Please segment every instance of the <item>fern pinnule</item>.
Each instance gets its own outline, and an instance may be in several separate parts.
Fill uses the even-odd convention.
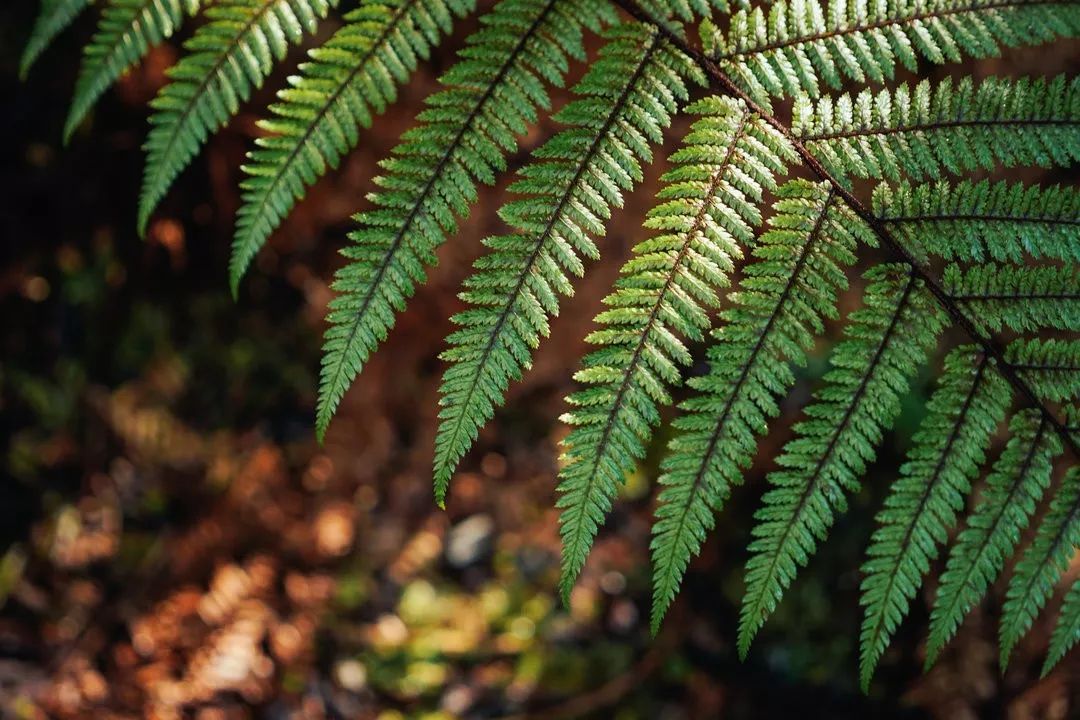
[[[183,46],[188,54],[166,72],[170,80],[151,103],[154,112],[150,118],[151,129],[144,148],[147,154],[137,220],[140,233],[144,233],[150,215],[175,178],[188,165],[211,135],[226,125],[263,82],[275,64],[283,59],[291,44],[298,44],[308,34],[312,33],[338,0],[218,0],[204,13],[207,20]]]
[[[1080,401],[1080,339],[1048,338],[1023,338],[1011,342],[1006,348],[1005,354],[1006,360],[1016,372],[1020,374],[1041,400],[1060,403]]]
[[[907,611],[941,545],[946,542],[985,459],[994,431],[1004,418],[1012,397],[1011,389],[984,353],[974,346],[960,346],[947,356],[941,378],[927,405],[927,413],[912,441],[908,456],[877,518],[879,525],[870,542],[863,571],[861,604],[865,607],[860,644],[861,665],[860,680],[865,692],[876,666]]]
[[[932,608],[926,660],[927,668],[934,663],[947,642],[954,636],[963,619],[980,600],[1012,554],[1020,535],[1049,483],[1054,457],[1061,452],[1061,443],[1039,410],[1027,409],[1015,415],[1010,424],[1010,440],[986,480],[986,488],[951,550]]]
[[[1051,80],[989,78],[976,82],[969,78],[943,81],[935,85],[923,80],[912,88],[902,84],[898,89],[822,98],[815,102],[802,95],[795,104],[793,133],[833,176],[849,182],[851,177],[899,180],[903,174],[914,180],[936,179],[943,175],[1021,166],[1066,167],[1080,159],[1080,79],[1060,76]]]
[[[948,260],[982,262],[989,259],[1019,263],[1026,257],[1080,262],[1080,194],[1075,187],[1026,185],[1022,183],[979,181],[965,181],[953,184],[943,181],[915,185],[905,182],[894,185],[881,183],[874,190],[872,207],[875,215],[908,249],[918,255],[936,255]]]
[[[591,238],[602,235],[612,207],[622,207],[623,194],[642,178],[641,166],[651,161],[651,146],[662,143],[664,130],[688,93],[688,80],[703,81],[700,72],[682,52],[671,50],[647,25],[622,25],[606,33],[610,40],[574,91],[576,98],[554,117],[570,125],[535,152],[536,161],[524,167],[510,190],[526,196],[505,205],[499,215],[518,232],[484,241],[492,251],[476,262],[476,272],[466,280],[462,297],[471,307],[453,318],[460,327],[447,338],[450,346],[443,356],[450,364],[443,378],[434,469],[436,499],[442,504],[452,472],[484,424],[503,401],[507,385],[531,365],[532,352],[548,333],[548,317],[558,313],[558,296],[573,294],[572,278],[584,272],[583,258],[595,259],[599,253]]]
[[[1076,579],[1065,596],[1053,633],[1050,640],[1048,652],[1041,671],[1042,677],[1046,677],[1050,672],[1080,640],[1080,579]]]
[[[1029,630],[1050,596],[1080,544],[1080,467],[1073,467],[1066,475],[1053,497],[1048,513],[1040,522],[1035,537],[1018,562],[1008,587],[999,627],[1000,663],[1004,671],[1014,646]]]
[[[97,100],[124,72],[139,62],[153,46],[172,36],[182,23],[185,17],[195,15],[205,3],[200,0],[107,0],[99,21],[98,30],[85,48],[72,102],[64,127],[64,139],[69,139]]]
[[[20,59],[19,72],[21,78],[25,79],[34,64],[55,38],[75,20],[95,0],[41,0],[38,14]]]
[[[370,126],[374,118],[397,100],[398,86],[406,83],[419,64],[451,31],[455,20],[473,12],[476,0],[364,0],[359,7],[345,15],[345,24],[324,44],[311,50],[298,75],[289,78],[289,87],[278,91],[278,102],[270,106],[271,115],[258,123],[268,134],[258,139],[243,168],[248,177],[242,183],[243,192],[230,261],[230,280],[234,295],[250,263],[309,186],[340,162],[359,142],[360,130]]]
[[[995,333],[1006,327],[1019,332],[1037,332],[1044,329],[1080,331],[1080,266],[1037,266],[981,264],[963,268],[957,265],[949,265],[945,271],[942,284],[944,289],[979,326]]]
[[[673,422],[677,432],[662,463],[661,486],[651,544],[653,563],[653,595],[652,626],[655,633],[690,561],[698,550],[731,488],[742,482],[742,470],[749,464],[756,449],[756,438],[780,411],[775,399],[795,382],[788,362],[802,366],[826,318],[835,318],[837,296],[847,285],[844,270],[854,262],[858,244],[876,245],[868,229],[827,186],[794,179],[781,186],[768,229],[756,242],[737,292],[731,295],[735,306],[723,312],[708,352],[709,373],[689,381],[696,394],[679,406],[683,413]]]
[[[876,446],[899,412],[901,398],[911,378],[921,366],[945,324],[945,313],[908,265],[878,265],[867,271],[863,308],[852,313],[845,329],[845,339],[831,352],[831,368],[811,405],[804,410],[805,419],[793,426],[797,437],[787,443],[777,462],[782,469],[769,474],[770,487],[757,514],[746,572],[747,587],[742,606],[737,643],[740,655],[745,656],[755,634],[779,602],[801,566],[805,566],[820,540],[824,538],[836,515],[846,509],[845,493],[858,491],[860,477],[876,453]]]
[[[890,2],[866,2],[862,0],[833,0],[826,5],[816,0],[777,0],[768,6],[742,10],[733,16],[725,32],[708,23],[702,29],[707,53],[727,76],[758,102],[766,105],[771,97],[820,94],[822,85],[838,90],[847,81],[880,83],[893,78],[897,64],[916,72],[920,58],[937,64],[997,56],[1003,46],[1033,45],[1080,34],[1080,7],[1068,0],[1049,2],[1026,0],[897,0]]]

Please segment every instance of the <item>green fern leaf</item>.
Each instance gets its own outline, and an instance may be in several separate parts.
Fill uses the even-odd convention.
[[[1011,439],[986,480],[986,489],[951,551],[935,600],[931,616],[926,665],[931,667],[945,645],[955,634],[962,620],[979,601],[1005,564],[1049,482],[1052,460],[1061,450],[1060,442],[1039,411],[1028,409],[1017,414],[1010,424]]]
[[[1019,166],[1066,167],[1080,159],[1080,78],[1069,80],[1062,76],[1051,80],[1009,80],[989,78],[977,84],[967,77],[956,84],[949,79],[933,87],[928,81],[891,91],[823,98],[816,103],[803,96],[796,101],[793,132],[833,175],[840,177],[899,179],[902,173],[914,179],[936,179],[945,172],[960,173]]]
[[[937,555],[938,549],[947,539],[982,464],[996,427],[1000,424],[1011,401],[1011,389],[978,347],[964,346],[953,350],[946,360],[940,383],[928,402],[927,414],[913,440],[913,445],[878,519],[879,525],[872,538],[863,572],[861,603],[865,608],[861,637],[861,685],[867,690],[874,670]]]
[[[692,106],[691,111],[703,114],[686,137],[684,146],[671,157],[675,167],[662,178],[666,184],[657,197],[662,202],[650,211],[645,226],[661,233],[635,247],[635,256],[625,264],[615,290],[603,302],[610,308],[596,317],[599,328],[586,339],[600,348],[586,356],[574,379],[589,386],[567,398],[574,409],[562,419],[573,427],[563,444],[565,462],[559,487],[563,544],[562,592],[567,597],[622,477],[643,454],[652,429],[658,421],[658,406],[671,403],[667,387],[678,384],[691,358],[682,338],[700,341],[711,324],[709,312],[720,304],[718,295],[762,220],[756,206],[764,192],[775,189],[774,177],[795,157],[781,136],[741,103],[713,96]]]
[[[1006,348],[1005,359],[1022,377],[1042,400],[1052,402],[1075,402],[1080,399],[1080,339],[1070,340],[1053,338],[1041,339],[1017,339]]]
[[[783,394],[795,380],[786,361],[803,365],[816,336],[823,331],[824,318],[835,318],[838,293],[846,287],[844,269],[854,263],[857,244],[876,245],[868,228],[824,185],[795,179],[780,187],[769,230],[758,241],[731,309],[724,312],[708,355],[709,374],[689,380],[697,395],[681,404],[684,414],[675,421],[676,435],[662,464],[661,486],[652,541],[654,595],[651,627],[656,632],[692,557],[697,553],[731,487],[742,482],[742,469],[749,465],[757,446],[755,436],[764,432],[768,421],[780,412],[774,397]]]
[[[990,259],[1020,263],[1026,254],[1032,257],[1080,262],[1080,193],[1073,187],[1051,186],[1045,187],[1003,182],[992,183],[986,180],[976,183],[966,181],[953,185],[946,182],[912,185],[905,182],[894,186],[882,183],[876,187],[873,196],[873,213],[912,251],[919,255],[937,255],[945,259],[980,262]]]
[[[58,35],[72,23],[95,0],[41,0],[39,13],[36,19],[29,38],[20,59],[20,78],[25,79],[34,63]]]
[[[532,351],[548,332],[548,316],[558,313],[558,295],[573,294],[572,277],[584,273],[582,257],[595,258],[599,252],[590,238],[601,234],[613,207],[621,207],[623,194],[642,178],[641,165],[652,161],[650,146],[660,143],[679,102],[687,98],[686,78],[704,82],[699,70],[683,53],[675,52],[645,25],[622,26],[608,33],[610,41],[573,92],[579,97],[555,116],[573,127],[555,136],[536,152],[537,161],[525,167],[510,190],[527,196],[503,207],[499,215],[519,233],[485,240],[492,252],[477,262],[475,274],[466,280],[462,297],[471,307],[453,319],[461,327],[447,338],[451,347],[442,355],[451,364],[443,377],[439,431],[435,451],[435,494],[442,504],[453,470],[497,405],[502,404],[507,384],[531,364]]]
[[[859,487],[859,478],[874,456],[876,446],[899,412],[901,396],[907,391],[909,378],[919,368],[945,324],[945,317],[935,300],[907,266],[883,265],[868,270],[863,309],[851,314],[845,340],[832,353],[832,370],[825,376],[825,386],[814,395],[817,401],[805,410],[806,419],[793,426],[797,437],[788,443],[777,461],[782,469],[768,476],[773,488],[764,495],[762,508],[757,512],[746,575],[747,588],[742,607],[737,645],[744,657],[753,638],[796,575],[798,567],[807,563],[819,540],[825,536],[836,514],[847,509],[843,491],[855,492]]]
[[[1007,327],[1019,332],[1034,332],[1044,329],[1080,331],[1080,265],[1066,266],[1023,266],[987,264],[961,268],[957,265],[947,266],[943,279],[943,288],[975,321],[978,326],[997,333]]]
[[[64,128],[64,136],[67,141],[100,96],[125,72],[139,62],[153,46],[170,37],[178,29],[185,16],[197,14],[202,0],[109,0],[102,13],[97,32],[86,47],[71,106]]]
[[[1067,593],[1060,611],[1058,620],[1050,640],[1048,654],[1041,672],[1042,677],[1047,676],[1050,672],[1080,640],[1080,579],[1077,579]]]
[[[309,52],[309,61],[300,66],[301,75],[289,79],[290,87],[280,91],[270,118],[260,121],[260,127],[270,135],[258,139],[243,168],[248,177],[242,184],[244,191],[238,218],[229,270],[234,295],[253,258],[310,185],[338,163],[359,141],[359,131],[397,100],[397,86],[406,83],[420,61],[428,58],[433,48],[451,31],[454,20],[474,11],[475,0],[365,0],[358,9],[345,15],[346,24],[323,45]]]
[[[777,0],[766,9],[759,7],[742,11],[732,17],[726,33],[706,24],[702,33],[707,52],[736,84],[762,104],[767,104],[770,96],[819,95],[822,83],[837,90],[847,81],[880,83],[893,78],[898,63],[910,71],[917,71],[920,58],[937,64],[997,56],[1001,47],[1037,44],[1080,34],[1080,7],[1068,0],[1047,3],[1042,0],[895,0],[891,2],[867,2],[863,0],[833,0],[826,5],[813,0]]]
[[[290,44],[298,44],[308,34],[314,32],[319,21],[337,4],[337,0],[219,0],[205,12],[208,20],[184,46],[189,53],[167,72],[171,82],[163,87],[151,105],[155,111],[150,120],[151,128],[145,147],[147,155],[138,215],[139,232],[143,233],[150,215],[175,178],[197,154],[207,138],[224,126],[262,83],[277,61],[283,60]]]
[[[1066,476],[1053,498],[1048,513],[1039,525],[1036,536],[1017,564],[1008,589],[1000,623],[1000,662],[1003,670],[1007,665],[1009,656],[1016,644],[1029,630],[1056,586],[1080,542],[1080,467],[1074,467]]]
[[[355,216],[360,227],[349,235],[353,243],[342,251],[349,263],[338,272],[333,288],[339,295],[330,302],[316,425],[321,437],[343,395],[372,351],[385,337],[398,313],[426,274],[425,267],[435,263],[434,249],[458,227],[456,217],[464,217],[476,196],[476,182],[493,183],[497,172],[505,169],[505,156],[517,148],[517,140],[536,119],[537,108],[547,108],[550,102],[543,82],[560,85],[568,67],[567,57],[583,58],[582,27],[594,29],[612,20],[612,10],[605,0],[502,0],[486,18],[485,28],[473,35],[460,60],[442,79],[449,87],[428,100],[428,109],[419,115],[424,124],[405,133],[403,142],[383,165],[387,174],[376,181],[384,189],[370,198],[376,208]]]

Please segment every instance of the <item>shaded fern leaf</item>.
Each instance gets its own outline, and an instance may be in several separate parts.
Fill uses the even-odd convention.
[[[656,32],[643,25],[623,25],[605,33],[610,41],[573,92],[577,97],[554,118],[571,125],[536,150],[536,161],[524,167],[510,190],[526,197],[505,204],[499,214],[518,233],[484,240],[491,252],[477,261],[474,274],[466,280],[461,296],[471,307],[453,318],[460,327],[448,337],[449,348],[441,357],[450,363],[443,378],[439,429],[435,447],[435,495],[441,505],[456,465],[504,397],[508,383],[531,365],[533,351],[548,332],[548,317],[558,313],[558,296],[573,294],[572,277],[584,274],[583,258],[595,259],[599,253],[591,238],[602,235],[612,207],[621,207],[624,193],[642,179],[641,165],[652,161],[651,145],[660,144],[680,101],[688,97],[687,80],[704,81],[691,60],[662,41]]]
[[[804,566],[838,514],[846,509],[845,491],[854,492],[859,489],[859,478],[875,454],[877,445],[899,412],[901,396],[907,391],[909,378],[917,371],[945,324],[945,314],[908,266],[882,264],[866,272],[865,307],[851,314],[843,341],[833,350],[830,370],[803,419],[793,427],[797,437],[788,443],[777,460],[782,469],[768,475],[771,487],[757,513],[746,574],[747,587],[740,616],[738,643],[740,655],[745,656],[752,640],[795,577],[799,566]]]
[[[375,117],[396,101],[399,85],[406,83],[419,64],[451,31],[454,21],[473,11],[476,0],[364,0],[359,8],[345,15],[346,24],[321,46],[310,51],[297,76],[289,77],[289,87],[278,92],[278,102],[270,106],[271,117],[261,120],[258,126],[269,134],[256,140],[257,148],[250,152],[243,169],[248,176],[242,183],[243,193],[230,262],[230,280],[234,295],[253,258],[311,185],[337,164],[359,141],[360,129],[369,127]]]
[[[1009,657],[1016,644],[1029,630],[1055,588],[1080,542],[1080,467],[1074,467],[1067,474],[1054,495],[1048,512],[1039,525],[1036,536],[1017,564],[1008,588],[1000,622],[1000,663],[1003,670],[1007,665]]]
[[[141,60],[151,48],[171,36],[178,28],[185,17],[195,15],[204,3],[200,0],[108,0],[100,19],[97,31],[85,48],[72,102],[64,128],[64,136],[67,141],[97,100],[122,74]]]
[[[966,181],[954,184],[943,181],[931,184],[912,185],[904,181],[898,185],[878,184],[873,195],[873,213],[913,252],[940,256],[947,260],[982,261],[989,259],[1020,263],[1026,254],[1038,259],[1053,259],[1080,262],[1080,194],[1075,187],[1026,185],[1021,183],[983,181],[977,182]]]
[[[22,79],[26,78],[32,66],[57,36],[73,22],[95,0],[41,0],[38,14],[20,59],[19,72]]]
[[[1075,402],[1080,400],[1080,339],[1062,339],[1058,338],[1042,339],[1037,338],[1015,340],[1006,347],[1005,359],[1023,378],[1042,400],[1052,402]]]
[[[662,179],[665,185],[658,195],[659,204],[649,211],[645,226],[660,233],[634,247],[634,256],[623,267],[615,290],[603,300],[608,308],[595,318],[599,327],[586,340],[599,347],[585,357],[574,379],[587,386],[566,399],[573,409],[562,418],[572,429],[563,442],[563,466],[559,488],[560,528],[563,538],[562,593],[568,596],[599,527],[626,472],[641,458],[662,406],[671,403],[668,387],[678,384],[691,357],[683,339],[700,340],[711,324],[709,313],[719,305],[719,293],[762,219],[757,208],[764,192],[775,189],[775,178],[794,157],[782,137],[740,102],[712,96],[690,107],[691,112],[702,114],[671,159],[675,166]]]
[[[139,232],[144,233],[149,216],[177,176],[192,160],[209,137],[227,124],[271,72],[275,63],[283,59],[291,44],[298,44],[308,33],[312,33],[338,0],[219,0],[206,11],[207,24],[201,26],[184,46],[189,53],[166,72],[170,80],[152,102],[151,129],[144,147],[147,154],[138,214]]]
[[[517,136],[524,134],[540,108],[547,109],[550,104],[545,82],[560,86],[568,66],[568,57],[583,58],[582,27],[595,29],[612,19],[612,10],[605,0],[502,0],[486,18],[484,29],[473,35],[460,60],[442,79],[449,87],[429,99],[419,127],[407,131],[392,157],[383,163],[386,174],[375,181],[383,190],[369,197],[375,208],[354,217],[360,227],[349,235],[351,244],[342,251],[348,262],[338,273],[332,288],[338,293],[329,306],[316,426],[321,437],[348,386],[392,326],[395,318],[435,260],[434,252],[476,198],[476,183],[493,184],[497,173],[505,169],[506,155],[517,148]]]
[[[943,279],[943,288],[978,325],[991,331],[1000,332],[1004,326],[1019,332],[1036,332],[1043,329],[1080,331],[1080,266],[1026,266],[986,264],[963,269],[956,265],[947,266]]]
[[[1080,578],[1074,582],[1066,595],[1054,630],[1051,637],[1047,656],[1040,674],[1045,677],[1080,640]]]
[[[869,91],[813,101],[801,96],[795,105],[794,132],[831,173],[839,177],[899,179],[902,173],[914,179],[936,179],[942,175],[1017,166],[1066,167],[1080,159],[1080,78],[1068,79],[1061,75],[1053,80],[988,78],[976,84],[969,78],[943,81],[933,87],[929,81],[874,93]]]
[[[986,480],[986,488],[954,545],[941,578],[931,615],[926,662],[927,668],[934,663],[947,642],[954,636],[962,620],[980,600],[1012,554],[1020,535],[1049,483],[1053,459],[1061,450],[1061,443],[1039,411],[1028,409],[1016,414],[1010,424],[1010,440]]]
[[[684,413],[674,421],[677,432],[662,463],[661,487],[652,539],[653,575],[652,629],[656,632],[690,562],[703,542],[732,486],[742,483],[742,470],[749,465],[756,449],[756,438],[780,412],[775,398],[784,394],[795,381],[788,362],[803,365],[816,336],[824,330],[824,318],[836,319],[837,294],[848,286],[844,270],[854,262],[857,244],[875,245],[874,235],[827,186],[794,179],[780,187],[769,229],[757,242],[731,308],[723,312],[708,353],[709,374],[689,381],[696,393],[679,407]]]
[[[1000,424],[1011,401],[1012,390],[985,355],[973,346],[961,346],[946,357],[943,374],[928,403],[926,415],[912,441],[908,457],[877,518],[879,525],[870,543],[863,572],[861,604],[865,607],[860,646],[862,688],[867,689],[877,664],[907,611],[940,547],[947,540],[983,463],[996,427]]]
[[[815,0],[777,0],[768,7],[743,10],[732,17],[726,33],[709,24],[702,27],[706,51],[733,81],[763,105],[771,98],[801,94],[819,95],[822,84],[837,90],[847,81],[880,83],[894,77],[897,63],[914,73],[921,58],[937,64],[997,56],[1001,47],[1043,43],[1080,34],[1080,6],[1068,0],[1047,3],[1042,0],[896,0],[892,2],[867,2],[863,0],[833,0],[826,5]]]

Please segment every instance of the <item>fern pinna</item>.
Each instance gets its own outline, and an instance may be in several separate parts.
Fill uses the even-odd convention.
[[[345,261],[333,283],[316,421],[321,438],[346,391],[435,262],[436,248],[455,237],[481,186],[495,184],[508,168],[522,136],[552,109],[552,94],[579,63],[589,66],[553,119],[564,126],[522,163],[499,215],[510,231],[485,239],[447,341],[434,470],[435,498],[445,501],[455,470],[505,399],[510,381],[522,379],[561,304],[603,249],[606,224],[652,165],[679,115],[691,117],[637,241],[599,315],[570,398],[558,493],[563,551],[561,590],[568,597],[624,479],[650,450],[668,411],[675,415],[661,470],[652,539],[654,633],[728,497],[735,492],[815,348],[840,327],[826,371],[771,471],[753,530],[738,640],[742,655],[860,485],[915,378],[929,368],[935,381],[920,425],[879,512],[862,571],[861,681],[865,687],[929,574],[939,573],[929,627],[928,666],[1001,576],[1007,574],[999,629],[1002,666],[1048,605],[1080,540],[1080,196],[1075,186],[1000,178],[1002,169],[1074,170],[1080,155],[1080,81],[1075,77],[964,77],[896,82],[896,76],[1080,34],[1080,5],[1070,0],[786,0],[728,4],[722,0],[497,0],[486,7],[436,92],[389,155],[342,251]],[[204,15],[152,107],[139,226],[142,230],[174,180],[265,81],[291,45],[306,44],[309,53],[270,107],[247,163],[230,271],[234,292],[252,260],[314,182],[340,163],[457,22],[476,10],[473,0],[359,0],[291,0],[102,0],[98,30],[87,45],[65,134],[70,137],[108,86],[195,13]],[[23,57],[24,74],[48,44],[91,0],[44,0]],[[1080,581],[1064,594],[1043,672],[1048,672],[1080,637]],[[318,27],[336,17],[336,29],[318,43]],[[693,371],[700,350],[706,370]]]

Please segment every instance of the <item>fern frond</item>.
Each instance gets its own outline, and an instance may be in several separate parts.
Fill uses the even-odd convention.
[[[364,0],[359,7],[345,16],[346,23],[325,44],[310,51],[308,61],[300,66],[300,75],[289,78],[289,87],[278,92],[278,102],[270,107],[272,115],[258,123],[269,135],[259,138],[243,169],[246,174],[230,263],[230,280],[234,295],[250,263],[309,186],[337,164],[359,141],[360,129],[369,127],[375,117],[396,101],[399,85],[406,83],[419,64],[450,33],[455,20],[473,12],[476,0]],[[496,47],[482,41],[483,33],[472,38],[472,51],[488,59]]]
[[[428,100],[428,108],[419,116],[423,124],[404,133],[403,141],[383,164],[387,174],[375,180],[383,190],[370,197],[375,209],[354,216],[360,227],[350,234],[351,244],[342,251],[348,262],[338,273],[332,288],[339,294],[329,304],[316,426],[321,437],[347,387],[392,326],[395,318],[435,260],[434,251],[457,226],[456,217],[465,217],[476,196],[476,183],[493,184],[497,172],[505,170],[506,155],[517,148],[517,139],[535,119],[537,109],[550,107],[545,82],[560,86],[568,66],[568,57],[583,58],[582,27],[595,29],[611,20],[613,11],[605,0],[502,0],[486,18],[484,29],[473,35],[460,60],[442,79],[449,87]]]
[[[914,179],[936,179],[946,172],[955,174],[1015,166],[1064,167],[1080,159],[1080,78],[1068,79],[1061,75],[1053,80],[989,78],[976,83],[967,77],[956,83],[948,79],[934,86],[925,80],[912,88],[901,86],[897,90],[822,98],[815,103],[804,96],[796,102],[793,131],[832,174],[840,178],[885,178],[896,181],[903,173]]]
[[[39,12],[20,60],[20,78],[25,79],[34,63],[58,35],[72,23],[95,0],[41,0]]]
[[[1066,595],[1054,630],[1050,640],[1047,657],[1042,668],[1041,674],[1044,678],[1080,640],[1080,578],[1072,586]]]
[[[186,16],[194,16],[199,10],[203,0],[108,0],[100,19],[97,31],[85,49],[70,109],[64,126],[64,139],[68,140],[97,100],[122,74],[141,60],[151,48],[171,36],[178,28]]]
[[[779,413],[776,399],[795,382],[788,361],[802,366],[826,318],[835,318],[838,293],[847,286],[844,270],[854,262],[857,244],[875,245],[874,235],[827,186],[794,179],[780,187],[769,230],[758,240],[731,309],[724,312],[708,354],[709,374],[688,381],[697,393],[680,406],[685,413],[674,421],[676,432],[662,465],[661,486],[652,543],[654,593],[651,625],[655,633],[679,585],[691,558],[697,553],[731,487],[742,483],[742,470],[749,465],[756,449],[756,438]]]
[[[878,517],[879,528],[874,532],[863,569],[861,604],[865,607],[860,646],[862,688],[867,689],[877,664],[908,609],[941,545],[945,543],[978,473],[995,430],[1004,417],[1012,398],[1011,389],[986,356],[975,346],[961,346],[947,356],[942,377],[927,405],[927,414],[914,438],[908,457]]]
[[[932,666],[945,645],[955,634],[962,620],[981,599],[1012,553],[1050,479],[1052,460],[1061,450],[1060,442],[1039,411],[1028,409],[1016,414],[1010,424],[1010,440],[986,480],[986,488],[954,545],[941,578],[931,615],[926,666]]]
[[[1050,402],[1074,402],[1080,399],[1080,339],[1070,340],[1053,338],[1049,339],[1018,339],[1006,346],[1005,359],[1023,378],[1041,399]]]
[[[998,332],[1005,326],[1019,332],[1035,332],[1043,329],[1080,330],[1080,266],[1029,266],[986,264],[961,269],[958,265],[948,265],[943,277],[943,288],[974,320],[976,324],[993,332]]]
[[[306,34],[312,33],[338,0],[220,0],[206,11],[207,20],[183,46],[189,53],[167,71],[170,81],[152,102],[151,129],[144,147],[147,154],[138,214],[138,230],[143,233],[150,215],[173,181],[198,153],[208,137],[226,125],[270,73],[275,63],[282,60],[291,44],[299,44]]]
[[[1039,525],[1036,536],[1017,564],[1009,585],[1000,623],[1000,663],[1003,670],[1007,666],[1009,657],[1016,644],[1029,630],[1055,588],[1080,542],[1080,467],[1074,467],[1067,474],[1054,495],[1048,512]]]
[[[661,233],[635,247],[635,256],[624,265],[615,290],[603,301],[609,308],[595,318],[599,327],[586,340],[599,347],[585,357],[574,379],[587,386],[566,399],[573,409],[562,418],[573,428],[562,444],[564,464],[559,487],[560,527],[563,537],[562,592],[567,597],[622,478],[642,455],[662,405],[671,403],[668,388],[681,382],[681,372],[691,361],[683,339],[700,340],[710,325],[709,311],[719,305],[719,293],[762,219],[757,208],[764,192],[775,189],[775,177],[794,156],[782,137],[740,102],[710,96],[691,109],[705,116],[694,124],[682,148],[671,157],[675,167],[664,176],[665,186],[657,196],[661,203],[649,211],[646,226]]]
[[[1026,253],[1037,259],[1053,259],[1080,262],[1080,194],[1075,187],[1026,185],[1021,183],[983,181],[954,183],[942,182],[914,185],[904,182],[897,185],[879,184],[873,194],[873,212],[910,250],[919,254],[930,254],[953,260],[981,262],[990,259],[1020,263]]]
[[[847,81],[880,83],[893,78],[898,63],[908,70],[916,72],[920,58],[937,64],[999,55],[1000,48],[1041,43],[1080,34],[1080,7],[1066,0],[894,0],[890,2],[867,2],[863,0],[831,0],[827,5],[816,0],[777,0],[766,9],[758,7],[734,14],[726,33],[708,25],[702,29],[707,53],[734,82],[763,105],[771,98],[800,94],[820,95],[822,84],[837,90]]]
[[[471,307],[453,318],[459,328],[448,337],[449,348],[441,357],[450,363],[443,378],[439,429],[435,447],[435,495],[441,504],[453,471],[483,425],[503,401],[507,385],[531,365],[532,352],[548,332],[548,317],[558,313],[558,296],[573,294],[572,277],[583,274],[583,257],[595,259],[599,253],[591,238],[602,235],[612,207],[622,207],[623,194],[642,178],[641,165],[652,160],[650,145],[660,144],[679,103],[688,97],[687,80],[704,80],[690,59],[665,43],[645,25],[629,25],[607,33],[611,39],[573,93],[578,97],[555,117],[572,126],[552,138],[535,153],[537,160],[524,168],[510,190],[526,196],[505,205],[499,213],[518,233],[484,240],[492,252],[478,260],[461,296]]]
[[[740,655],[745,656],[754,635],[774,609],[801,566],[805,565],[837,515],[846,509],[845,491],[854,492],[859,488],[859,478],[875,454],[878,443],[899,412],[901,396],[907,391],[909,379],[920,367],[945,324],[945,316],[936,301],[906,265],[879,265],[866,273],[865,307],[851,314],[844,339],[835,349],[830,360],[833,368],[824,378],[825,385],[815,393],[816,402],[805,410],[806,418],[793,426],[797,437],[788,443],[777,461],[782,468],[768,476],[772,489],[765,494],[762,506],[757,513],[746,573],[747,588],[740,616],[738,643]]]

